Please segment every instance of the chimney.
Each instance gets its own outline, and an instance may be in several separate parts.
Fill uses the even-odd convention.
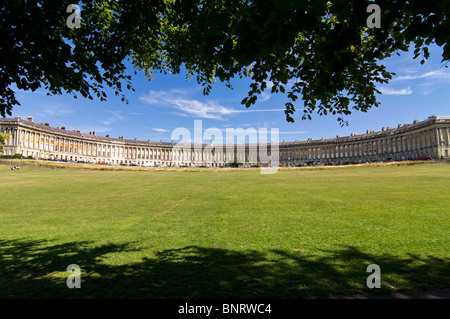
[[[382,127],[382,128],[383,133],[386,129],[385,127]]]
[[[27,120],[33,122],[34,120],[33,116],[29,116],[28,115]]]
[[[419,120],[415,119],[413,123],[415,124],[419,123]]]
[[[44,123],[45,126],[49,126],[49,123],[47,122]]]
[[[107,134],[104,136],[109,138],[110,136],[111,135]]]
[[[65,126],[61,126],[61,129],[65,130],[67,128]]]
[[[402,127],[402,124],[398,124],[398,128]]]
[[[95,135],[96,135],[95,131],[93,131],[92,134]]]

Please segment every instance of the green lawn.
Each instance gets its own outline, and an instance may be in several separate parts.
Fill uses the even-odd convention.
[[[0,298],[195,298],[199,297],[286,298],[322,297],[450,287],[450,164],[396,167],[376,167],[318,170],[281,170],[273,175],[261,175],[258,170],[212,171],[207,169],[198,171],[112,171],[36,168],[24,168],[12,171],[6,166],[0,166]],[[74,263],[81,267],[81,289],[68,289],[66,267]],[[368,289],[366,267],[377,263],[381,269],[381,289]]]

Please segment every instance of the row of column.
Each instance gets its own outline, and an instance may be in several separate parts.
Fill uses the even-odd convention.
[[[317,159],[332,158],[355,157],[368,156],[406,152],[427,148],[434,147],[438,148],[444,145],[449,145],[449,128],[443,127],[440,127],[405,135],[378,139],[374,141],[370,141],[337,145],[296,148],[291,148],[291,151],[281,149],[281,161],[285,162],[291,160],[302,160]]]
[[[171,149],[161,149],[141,147],[112,145],[58,137],[24,130],[3,128],[11,136],[6,145],[20,147],[27,147],[36,150],[40,150],[49,153],[64,154],[121,159],[143,159],[172,160]],[[371,141],[338,145],[331,145],[329,150],[322,150],[323,146],[318,146],[314,148],[298,148],[293,152],[280,152],[281,160],[286,161],[285,156],[291,159],[301,157],[309,159],[310,155],[322,158],[330,158],[332,153],[334,158],[339,157],[343,154],[352,152],[353,157],[373,155],[388,154],[411,151],[433,146],[437,147],[448,146],[450,141],[448,127],[438,127],[400,136],[383,138]],[[221,159],[226,162],[225,151],[220,154],[220,150],[215,154],[204,152],[192,152],[191,161],[219,162]],[[249,162],[256,162],[259,158],[249,158],[253,153],[247,149],[244,161]],[[175,154],[174,159],[181,161],[187,159],[181,154]],[[280,143],[280,149],[286,148]],[[53,144],[53,151],[50,150]],[[33,141],[33,147],[30,146]]]
[[[98,143],[58,137],[40,133],[25,130],[4,128],[3,130],[10,135],[10,139],[6,141],[6,145],[22,149],[27,148],[48,153],[71,155],[108,158],[145,159],[150,159],[171,160],[170,150],[164,149],[124,146]]]

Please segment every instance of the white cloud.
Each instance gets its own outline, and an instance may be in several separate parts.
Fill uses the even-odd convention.
[[[153,128],[154,131],[161,132],[167,132],[170,130],[159,128]]]
[[[107,116],[105,120],[101,120],[100,122],[105,125],[109,125],[117,121],[125,121],[126,119],[123,115],[119,114],[122,112],[119,110],[106,110],[107,113],[112,114],[109,116]]]
[[[42,108],[41,111],[47,116],[61,116],[70,114],[74,113],[74,110],[67,106],[62,104],[48,104]]]
[[[263,102],[269,100],[271,96],[270,93],[262,92],[261,95],[262,99],[260,100]]]
[[[398,81],[410,81],[406,83],[414,85],[414,92],[423,95],[429,94],[434,91],[435,91],[437,87],[443,84],[445,85],[450,82],[450,69],[441,68],[434,70],[430,71],[421,73],[415,72],[413,74],[401,75],[392,79],[390,83],[398,83]],[[381,94],[390,95],[409,95],[413,93],[413,91],[409,85],[407,89],[401,89],[397,90],[385,86],[378,89],[383,93]],[[411,67],[410,69],[404,69],[405,72],[410,73],[413,71]]]
[[[217,102],[211,100],[204,102],[199,101],[194,99],[190,99],[185,96],[187,95],[183,90],[173,89],[168,91],[156,91],[152,90],[146,95],[140,97],[140,100],[148,104],[166,107],[170,107],[182,112],[182,113],[192,116],[204,118],[219,119],[224,115],[233,114],[233,109],[224,107]]]
[[[111,115],[108,119],[107,121],[110,122],[114,122],[118,120],[121,121],[125,121],[125,117],[119,113],[121,113],[121,111],[119,110],[107,110],[106,112],[110,113]]]
[[[253,109],[239,110],[221,105],[218,101],[212,100],[201,101],[194,99],[190,99],[186,91],[178,89],[173,89],[168,91],[156,91],[152,90],[147,94],[140,97],[140,100],[147,104],[163,107],[168,107],[176,110],[177,111],[181,111],[181,115],[188,116],[192,116],[202,118],[207,118],[221,120],[225,116],[238,113],[257,112],[282,111],[284,109],[269,109],[257,110]]]
[[[446,69],[438,69],[436,70],[435,70],[420,74],[416,75],[410,75],[400,76],[394,79],[397,80],[405,80],[426,79],[445,79],[450,80],[450,70]]]
[[[387,95],[409,95],[413,93],[410,86],[408,86],[408,88],[396,90],[388,87],[382,87],[378,88],[381,93]]]

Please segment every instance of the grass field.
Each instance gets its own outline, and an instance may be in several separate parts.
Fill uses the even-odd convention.
[[[261,175],[258,170],[128,171],[72,170],[26,167],[13,171],[0,164],[0,298],[250,298],[310,298],[450,287],[450,164],[430,165],[312,170],[281,170],[273,175]],[[70,289],[66,287],[67,267],[70,263],[81,266],[81,289]],[[369,264],[378,264],[381,269],[381,289],[369,289],[366,285]]]

